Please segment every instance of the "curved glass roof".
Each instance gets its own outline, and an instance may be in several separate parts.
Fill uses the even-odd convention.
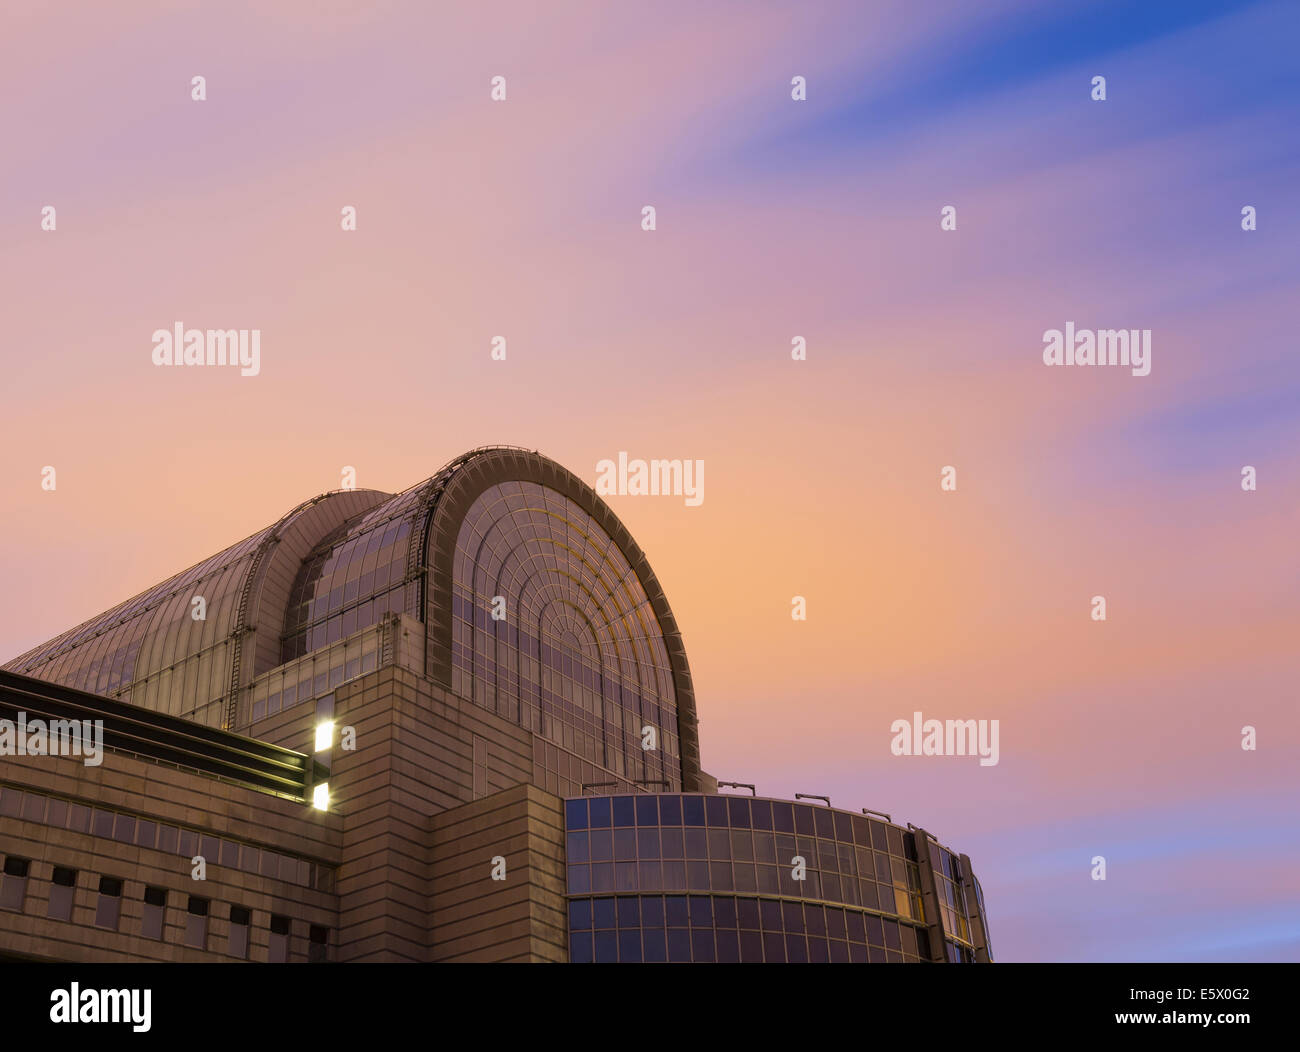
[[[261,597],[253,594],[265,556],[300,522],[321,520],[324,503],[342,498],[341,504],[374,503],[369,490],[324,495],[300,505],[279,521],[186,570],[4,664],[5,669],[176,715],[189,716],[212,726],[221,725],[248,612]]]
[[[239,663],[242,636],[251,630],[248,611],[261,607],[260,614],[283,632],[275,647],[282,663],[377,621],[389,610],[421,614],[419,583],[416,579],[427,518],[443,486],[455,471],[476,456],[503,446],[469,451],[446,465],[434,476],[395,496],[367,491],[335,491],[298,506],[278,522],[4,664],[4,669],[221,726],[228,697],[253,673],[275,665],[256,648]],[[288,569],[294,580],[287,597],[265,604],[265,561],[299,518],[328,522],[327,536],[311,535],[302,565]],[[319,515],[321,502],[340,498],[348,517]]]
[[[195,699],[208,700],[224,691],[221,669],[227,665],[227,648],[242,589],[259,547],[275,527],[271,526],[5,664],[6,669],[90,692],[115,697],[126,694],[133,683],[166,670],[174,672],[178,662],[195,658],[202,667],[204,684],[200,685],[197,666],[181,675],[186,684],[177,691],[177,713],[194,708]],[[194,599],[201,598],[206,606],[200,621]]]
[[[597,645],[603,682],[623,684],[617,700],[628,708],[628,734],[638,734],[643,719],[661,726],[676,765],[678,715],[694,719],[688,677],[677,686],[687,692],[686,704],[674,706],[674,675],[687,676],[679,638],[661,632],[647,591],[656,583],[634,541],[585,483],[544,457],[511,446],[477,448],[449,462],[432,477],[396,495],[364,490],[334,491],[300,505],[273,525],[12,660],[3,668],[219,727],[253,717],[239,711],[238,698],[256,677],[348,638],[395,612],[431,621],[426,642],[434,661],[445,647],[445,674],[450,682],[454,552],[435,556],[434,545],[454,545],[463,517],[478,522],[493,500],[481,501],[470,516],[475,487],[520,471],[546,477],[603,507],[605,532],[571,500],[554,495],[570,526],[552,524],[528,560],[494,554],[493,570],[518,577],[524,564],[541,572],[565,551],[576,559],[572,572],[592,579],[581,587],[552,572],[527,577],[551,590],[528,591],[523,610],[535,615],[538,602],[560,619],[550,628],[558,646]],[[621,545],[638,560],[639,571],[623,557],[596,573]],[[448,582],[428,572],[445,557]],[[526,491],[517,483],[509,490],[518,496]],[[683,740],[694,758],[698,745]],[[592,617],[600,628],[590,641]],[[632,581],[645,574],[646,589]],[[545,487],[531,483],[539,498]]]

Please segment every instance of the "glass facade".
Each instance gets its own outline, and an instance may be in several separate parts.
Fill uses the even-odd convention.
[[[867,816],[825,807],[740,796],[648,793],[571,798],[565,801],[566,868],[572,961],[818,962],[929,961],[941,937],[949,960],[974,960],[963,885],[957,882],[952,853],[933,844],[934,874],[949,886],[938,891],[941,916],[926,915],[914,832]]]
[[[251,719],[254,723],[308,701],[320,698],[349,680],[372,671],[379,666],[382,656],[382,626],[377,625],[282,665],[255,680],[246,690],[251,706]]]
[[[418,581],[408,578],[413,529],[418,530],[420,486],[412,488],[339,527],[304,560],[290,593],[280,660],[287,662],[330,645],[378,622],[388,611],[420,615]]]
[[[619,777],[681,787],[676,697],[664,636],[643,587],[620,548],[575,501],[533,482],[506,482],[488,488],[474,502],[460,526],[455,552],[452,604],[452,685],[458,694],[533,731],[546,742]],[[653,727],[654,749],[643,749],[643,731]],[[563,791],[577,791],[575,779],[564,784]]]
[[[682,760],[672,661],[652,602],[619,545],[575,500],[535,481],[507,481],[513,473],[546,477],[576,493],[591,492],[556,465],[527,451],[488,447],[456,458],[429,479],[394,496],[343,490],[301,505],[279,522],[6,664],[4,668],[215,726],[246,727],[381,665],[384,659],[366,632],[398,613],[438,627],[422,644],[443,653],[456,693],[536,733],[537,783],[560,793],[612,776],[624,782],[682,787]],[[447,491],[458,488],[466,494],[465,515],[438,527],[447,544],[436,557],[427,543]],[[269,567],[277,551],[297,551],[310,548],[298,564]],[[440,611],[430,618],[430,571],[437,562]],[[503,618],[491,616],[497,596],[504,600]],[[193,600],[202,597],[206,608],[196,619]],[[652,728],[653,740],[643,749],[643,729]],[[321,501],[339,501],[327,513]]]
[[[0,783],[0,816],[43,824],[58,830],[66,830],[188,858],[201,853],[210,864],[308,887],[316,886],[319,866],[307,859],[277,852],[250,843],[212,837],[193,829],[157,822],[146,817],[106,808],[93,807]]]
[[[244,580],[269,529],[262,531],[6,664],[6,669],[106,696],[119,697],[155,710],[194,718],[211,726],[221,725],[223,699],[229,688],[230,637]],[[194,620],[191,601],[201,596],[206,604],[204,620]]]

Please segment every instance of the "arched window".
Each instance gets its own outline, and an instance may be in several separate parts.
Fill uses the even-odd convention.
[[[681,785],[677,709],[670,663],[661,628],[642,585],[622,551],[585,511],[564,495],[534,482],[503,482],[484,491],[467,512],[458,533],[453,572],[452,689],[483,707],[520,724],[554,745],[631,781],[665,779],[671,789]],[[643,729],[651,728],[655,748],[643,749]]]

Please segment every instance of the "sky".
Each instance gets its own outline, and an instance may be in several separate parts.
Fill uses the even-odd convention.
[[[681,627],[696,687],[704,769],[776,797],[812,792],[922,826],[971,858],[986,895],[994,955],[1002,961],[1300,960],[1300,613],[1300,373],[1292,321],[1300,240],[1300,66],[1294,59],[1300,8],[1285,2],[408,4],[132,2],[80,10],[17,0],[0,43],[0,294],[7,331],[1,421],[0,659],[6,660],[269,524],[355,467],[357,486],[397,492],[473,446],[507,443],[541,451],[594,484],[602,458],[691,458],[706,463],[704,500],[627,495],[608,499],[648,555]],[[152,332],[174,326],[261,329],[261,372],[154,366]],[[1066,326],[1151,330],[1151,372],[1044,365],[1044,332]],[[1000,758],[892,755],[890,724],[920,711],[926,718],[999,720]]]

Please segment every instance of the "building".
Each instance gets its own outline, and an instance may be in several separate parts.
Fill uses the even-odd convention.
[[[218,961],[899,960],[989,960],[986,918],[971,864],[916,827],[823,806],[724,794],[701,768],[695,700],[680,632],[644,553],[592,488],[554,462],[527,450],[495,447],[470,451],[403,494],[342,490],[307,501],[261,532],[9,662],[0,673],[0,951],[8,959]],[[72,723],[103,730],[99,763],[69,743]]]

